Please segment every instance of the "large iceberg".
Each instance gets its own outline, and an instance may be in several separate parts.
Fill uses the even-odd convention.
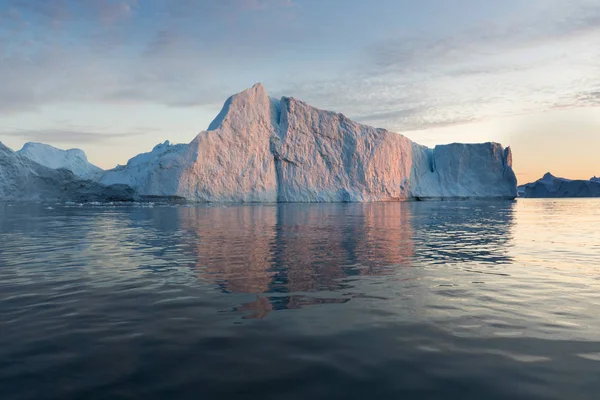
[[[344,202],[397,201],[417,199],[493,198],[512,199],[518,196],[510,149],[495,143],[442,145],[431,149],[414,143],[403,135],[357,123],[338,113],[318,109],[296,99],[284,97],[279,100],[270,98],[262,85],[258,84],[229,98],[215,120],[189,144],[171,145],[168,141],[155,147],[152,151],[132,158],[127,164],[105,172],[99,180],[104,184],[128,184],[142,195],[179,196],[193,202]]]
[[[45,144],[33,142],[28,142],[17,153],[26,157],[40,164],[53,169],[58,169],[62,168],[67,169],[77,176],[85,178],[93,178],[103,172],[103,170],[89,162],[84,151],[80,149],[72,149],[64,150]]]
[[[53,169],[40,164],[21,154],[14,152],[0,142],[0,200],[48,200],[86,202],[103,201],[133,201],[135,196],[134,189],[124,185],[113,185],[107,186],[91,180],[80,179],[69,170],[65,169]]]
[[[527,198],[548,198],[571,197],[600,197],[600,179],[593,177],[589,180],[574,180],[556,177],[550,173],[546,173],[542,178],[534,182],[519,186],[519,196]]]

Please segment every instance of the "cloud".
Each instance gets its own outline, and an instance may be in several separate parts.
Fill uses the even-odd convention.
[[[71,17],[70,5],[68,0],[10,0],[5,3],[5,7],[11,10],[16,10],[20,13],[26,13],[30,14],[34,17],[51,24],[56,25],[66,21]]]
[[[237,1],[243,8],[253,10],[263,10],[271,8],[282,8],[295,6],[294,1],[290,0],[239,0]]]
[[[579,103],[590,106],[600,106],[600,88],[596,89],[598,90],[592,90],[581,93],[577,96],[576,101]]]
[[[17,87],[14,85],[5,85],[0,88],[0,114],[11,114],[15,113],[36,111],[39,109],[39,105],[35,98],[35,95],[32,91]]]
[[[9,136],[22,138],[29,141],[43,142],[68,143],[93,144],[108,142],[114,139],[127,138],[145,134],[141,131],[136,131],[124,133],[104,133],[76,130],[69,130],[39,129],[35,130],[19,129],[17,130],[5,131],[0,132],[0,136]]]
[[[152,56],[163,56],[167,53],[172,53],[175,49],[183,47],[184,37],[174,30],[170,29],[160,29],[155,34],[148,44],[143,55]]]
[[[252,11],[264,11],[294,7],[297,4],[292,0],[205,0],[201,1],[193,0],[180,0],[176,1],[169,1],[161,3],[165,8],[164,9],[168,15],[179,18],[195,18],[208,16],[210,17],[230,15],[232,13]]]
[[[570,37],[598,31],[600,24],[600,3],[584,0],[568,2],[548,0],[542,6],[534,7],[531,11],[508,20],[501,18],[488,20],[443,34],[428,33],[416,36],[404,36],[392,38],[375,43],[368,50],[367,56],[373,60],[374,65],[384,70],[406,71],[416,68],[439,71],[440,63],[463,64],[488,56],[546,44],[555,40],[562,41]]]
[[[96,47],[67,47],[57,43],[37,40],[32,50],[22,47],[12,51],[0,64],[0,114],[36,111],[48,104],[75,103],[116,103],[129,102],[162,104],[170,106],[186,106],[221,103],[234,89],[218,82],[212,83],[213,62],[186,44],[184,37],[160,31],[156,34],[156,38],[137,54],[121,54],[122,49],[106,43],[103,53]]]
[[[38,1],[11,0],[3,14],[12,9],[24,21],[45,21],[62,27],[63,31],[53,34],[42,24],[0,37],[2,60],[0,64],[0,114],[34,111],[50,104],[75,103],[152,103],[175,107],[188,107],[219,104],[230,94],[264,80],[272,95],[295,96],[319,107],[336,110],[359,120],[400,131],[459,124],[557,107],[581,107],[598,105],[600,78],[600,5],[592,0],[529,2],[529,11],[508,16],[499,15],[479,23],[467,20],[449,21],[449,27],[438,29],[431,20],[426,20],[428,30],[419,35],[388,26],[363,23],[364,34],[352,36],[350,31],[328,42],[317,22],[324,11],[310,3],[281,0],[188,0],[147,2],[99,0],[76,2],[58,0]],[[328,32],[342,31],[348,21],[331,18]],[[355,44],[352,40],[359,36],[363,42]],[[350,9],[338,10],[344,17]],[[458,5],[466,6],[469,2],[458,1]]]
[[[252,58],[271,53],[274,47],[265,39],[279,22],[265,23],[276,10],[289,8],[293,3],[289,1],[262,0],[196,1],[159,1],[153,4],[147,2],[100,0],[77,2],[58,0],[38,1],[8,0],[6,8],[17,19],[32,22],[32,28],[14,33],[0,24],[0,115],[39,110],[46,105],[77,102],[131,102],[160,104],[176,107],[186,107],[221,103],[227,96],[259,78],[242,78],[244,83],[231,79],[224,79],[226,73],[236,74],[234,66],[252,63]],[[231,26],[224,22],[231,11],[251,14]],[[185,17],[185,21],[178,20],[174,15]],[[131,24],[116,23],[128,20]],[[148,21],[153,21],[148,27],[144,26]],[[244,60],[248,52],[254,53]]]
[[[100,0],[96,0],[90,3],[95,10],[99,18],[103,23],[110,24],[115,23],[121,19],[125,18],[131,14],[133,9],[132,5],[136,3],[135,1],[120,1]]]
[[[138,2],[135,0],[89,0],[78,2],[70,0],[6,0],[4,7],[10,11],[28,15],[38,23],[46,24],[51,26],[58,27],[75,20],[96,21],[104,23],[113,23],[127,16],[132,12],[132,7]]]
[[[385,112],[380,112],[371,114],[363,115],[357,115],[352,117],[358,120],[366,122],[377,121],[385,121],[390,119],[405,118],[410,117],[416,115],[420,113],[422,109],[418,108],[414,108],[410,109],[402,109],[393,111]]]
[[[297,81],[284,87],[293,95],[327,108],[342,110],[360,121],[369,122],[375,121],[381,126],[400,131],[446,126],[555,108],[559,105],[566,108],[599,105],[592,89],[600,84],[600,48],[595,44],[600,42],[600,3],[584,1],[565,3],[552,1],[512,19],[499,18],[481,24],[455,29],[451,33],[432,30],[420,36],[402,35],[380,40],[367,47],[358,68],[347,70],[343,76],[317,81]]]

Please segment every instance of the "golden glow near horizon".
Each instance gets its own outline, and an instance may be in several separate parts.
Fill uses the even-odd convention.
[[[556,176],[572,179],[589,179],[593,176],[600,176],[600,107],[570,109],[556,109],[544,112],[489,120],[467,124],[422,131],[407,132],[407,136],[417,142],[431,146],[435,145],[440,137],[450,138],[451,142],[470,142],[495,141],[511,147],[513,155],[513,166],[520,184],[532,182],[542,177],[547,171]]]
[[[520,182],[524,183],[539,179],[544,173],[549,172],[556,176],[574,179],[589,179],[593,176],[600,176],[600,108],[589,108],[585,109],[555,110],[529,117],[522,126],[515,126],[508,138],[507,142],[513,146],[514,166]]]

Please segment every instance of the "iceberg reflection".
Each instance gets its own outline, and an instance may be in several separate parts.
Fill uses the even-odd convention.
[[[398,275],[399,269],[430,264],[457,263],[468,260],[496,265],[510,262],[509,248],[512,222],[512,202],[428,202],[420,203],[308,204],[282,204],[270,206],[244,206],[179,208],[178,213],[181,229],[193,233],[193,246],[196,274],[200,279],[215,284],[225,293],[257,294],[257,299],[243,304],[235,311],[251,311],[255,317],[264,316],[273,310],[299,308],[306,305],[327,302],[345,302],[350,299],[341,295],[351,284],[352,277],[367,276],[377,277]]]

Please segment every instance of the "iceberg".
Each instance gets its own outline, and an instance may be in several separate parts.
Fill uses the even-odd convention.
[[[0,142],[0,201],[40,201],[45,200],[85,202],[132,201],[136,198],[133,189],[125,185],[113,185],[107,186],[91,180],[80,179],[68,169],[53,169],[38,163],[23,155],[13,151]]]
[[[589,180],[574,180],[557,177],[548,172],[540,179],[534,182],[519,186],[518,189],[520,197],[531,198],[549,198],[572,197],[600,197],[600,179],[593,177]]]
[[[103,172],[103,170],[89,162],[84,151],[79,149],[74,149],[62,150],[47,144],[32,142],[28,142],[17,153],[28,158],[33,161],[44,166],[54,169],[58,169],[63,168],[69,170],[77,176],[84,178],[92,178]]]
[[[355,202],[483,198],[514,199],[517,195],[517,180],[512,168],[511,150],[496,143],[440,145],[430,148],[415,143],[403,135],[357,123],[338,113],[318,109],[293,98],[271,99],[260,83],[251,88],[230,97],[207,130],[200,133],[188,144],[158,144],[152,151],[132,158],[126,165],[104,172],[98,180],[104,185],[119,184],[129,185],[142,196],[178,196],[192,202]]]
[[[123,197],[143,200],[158,199],[197,202],[359,202],[488,198],[513,199],[517,196],[517,183],[512,167],[511,151],[497,143],[439,145],[431,148],[417,144],[400,134],[358,123],[339,113],[322,110],[290,97],[270,98],[261,83],[230,97],[206,131],[200,132],[189,144],[172,144],[168,141],[157,145],[149,152],[135,156],[124,165],[105,171],[89,163],[84,152],[78,149],[62,150],[39,143],[28,143],[17,153],[2,145],[0,172],[0,199],[54,199]]]

